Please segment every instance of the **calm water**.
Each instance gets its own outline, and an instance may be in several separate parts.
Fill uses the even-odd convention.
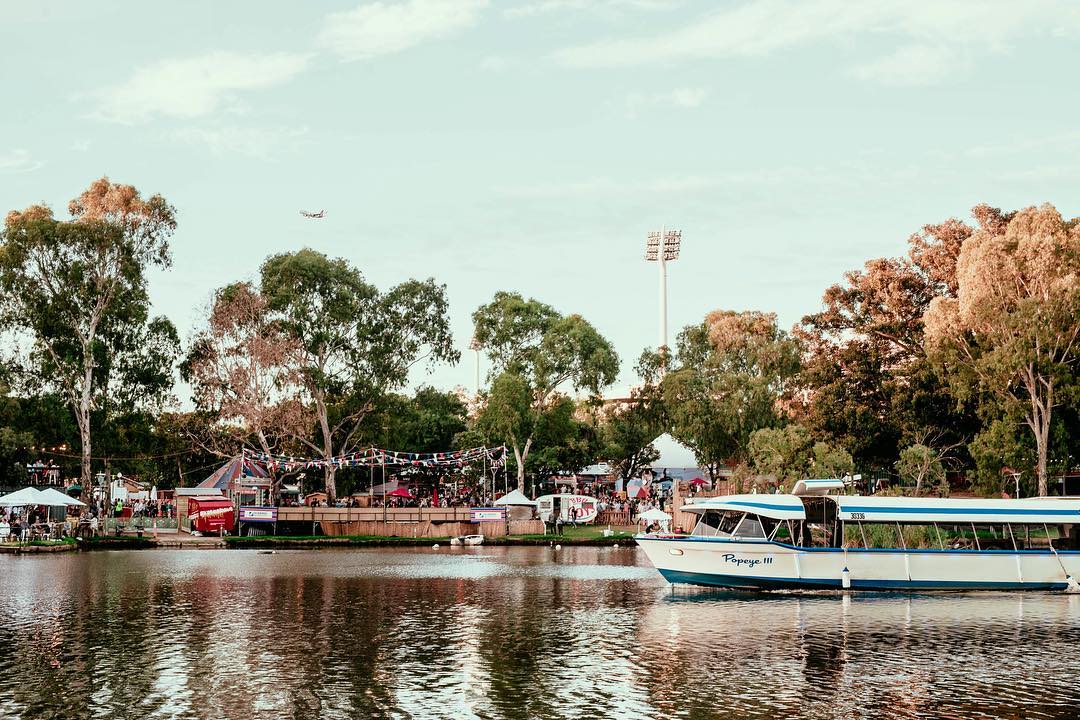
[[[1080,597],[1060,594],[794,595],[754,595],[669,588],[647,565],[643,555],[627,549],[470,548],[334,551],[169,551],[107,552],[27,557],[0,556],[0,717],[5,718],[580,718],[922,717],[995,718],[1078,717],[1080,697]]]

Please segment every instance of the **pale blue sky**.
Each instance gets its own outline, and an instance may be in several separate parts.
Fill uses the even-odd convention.
[[[1009,208],[1052,201],[1065,215],[1080,215],[1080,100],[1075,90],[1080,61],[1080,3],[1045,0],[964,2],[809,0],[672,1],[654,0],[413,0],[405,2],[71,2],[1,0],[0,5],[0,205],[4,211],[44,200],[58,208],[100,174],[165,196],[180,210],[172,271],[152,278],[154,304],[188,334],[212,288],[254,275],[266,254],[308,246],[351,260],[382,288],[410,277],[433,276],[448,285],[456,340],[464,351],[470,338],[470,313],[498,289],[513,289],[586,317],[614,342],[623,360],[622,386],[632,381],[632,360],[656,339],[656,272],[642,260],[645,233],[663,223],[684,230],[683,256],[670,270],[670,325],[673,332],[716,308],[775,310],[786,327],[820,306],[822,289],[871,257],[903,253],[908,234],[983,202]],[[473,384],[469,353],[457,368],[441,368],[429,381],[442,387]],[[326,208],[326,220],[304,221],[298,211]]]

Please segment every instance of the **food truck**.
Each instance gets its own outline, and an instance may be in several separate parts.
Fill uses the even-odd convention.
[[[222,497],[190,497],[188,501],[187,516],[190,532],[205,534],[225,534],[233,532],[235,525],[235,514],[233,504],[229,499]]]

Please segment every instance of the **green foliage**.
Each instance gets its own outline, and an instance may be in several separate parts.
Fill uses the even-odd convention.
[[[675,363],[662,380],[663,400],[674,436],[693,450],[698,463],[715,478],[722,463],[737,462],[747,459],[750,436],[758,429],[780,426],[785,420],[777,408],[799,369],[799,344],[776,326],[775,316],[755,312],[739,313],[717,311],[710,314],[702,324],[687,327],[678,336]]]
[[[586,433],[579,423],[560,420],[565,408],[564,389],[583,390],[594,396],[614,381],[619,367],[619,359],[609,341],[579,315],[562,316],[549,306],[533,299],[526,300],[518,293],[498,292],[490,302],[473,313],[475,346],[485,351],[492,364],[492,383],[475,425],[489,441],[505,442],[514,449],[518,488],[523,490],[531,452],[543,452],[542,467],[546,469],[555,463],[577,465]]]
[[[899,458],[895,465],[897,471],[902,481],[914,486],[914,495],[919,495],[924,491],[930,491],[947,497],[949,489],[946,480],[946,472],[937,451],[932,448],[922,444],[916,444],[906,448],[900,452]]]
[[[752,434],[749,443],[750,464],[758,474],[774,476],[778,482],[790,488],[795,481],[809,477],[829,478],[845,476],[853,471],[852,456],[845,450],[823,441],[814,441],[809,431],[800,424],[793,424],[777,429],[764,428]]]
[[[148,268],[167,268],[171,262],[168,239],[175,228],[174,209],[158,195],[144,200],[132,186],[115,185],[102,177],[69,204],[72,221],[57,221],[48,207],[36,206],[8,214],[0,241],[0,322],[30,343],[23,363],[28,389],[58,392],[67,401],[79,424],[82,455],[81,480],[86,487],[91,479],[92,408],[108,408],[111,401],[128,406],[160,406],[172,384],[172,367],[179,351],[176,330],[166,318],[150,318],[145,276]]]

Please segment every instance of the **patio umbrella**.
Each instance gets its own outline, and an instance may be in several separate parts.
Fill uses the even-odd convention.
[[[31,487],[27,487],[0,497],[0,506],[7,506],[11,507],[44,504],[40,499],[41,492]]]
[[[406,488],[398,488],[386,494],[389,497],[397,497],[404,498],[413,499],[416,497],[410,493]]]
[[[49,488],[43,491],[39,491],[39,497],[37,504],[55,507],[60,506],[86,506],[86,504],[79,500],[71,497],[52,488]]]
[[[690,482],[691,485],[705,485],[706,481],[700,477],[694,477]]]
[[[654,522],[652,521],[662,522],[671,521],[671,516],[656,507],[640,514],[638,518],[639,521]]]

